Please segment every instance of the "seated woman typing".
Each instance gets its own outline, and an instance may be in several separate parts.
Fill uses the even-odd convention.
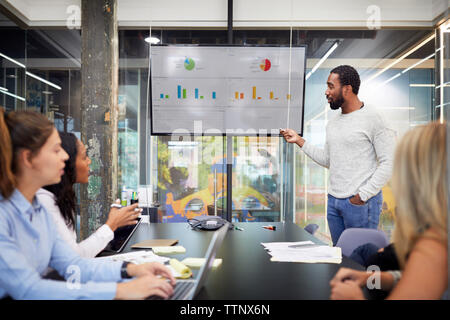
[[[440,299],[447,289],[447,194],[448,187],[447,176],[446,124],[434,123],[419,127],[407,132],[397,147],[394,163],[392,182],[392,188],[397,203],[396,218],[396,226],[394,232],[394,244],[401,271],[394,270],[386,272],[368,273],[345,268],[340,269],[330,283],[331,287],[331,299],[364,299],[362,288],[369,282],[374,286],[378,282],[383,290],[390,291],[387,299]]]
[[[52,123],[44,116],[35,112],[19,111],[4,115],[4,110],[0,107],[0,299],[8,296],[14,299],[140,299],[155,295],[166,298],[173,294],[174,279],[169,269],[158,263],[150,263],[138,265],[112,261],[82,258],[63,240],[59,236],[52,218],[36,197],[36,191],[46,185],[55,184],[60,182],[68,155],[61,147],[61,140]],[[41,277],[48,267],[55,268],[68,282],[46,280]],[[127,282],[120,282],[125,278],[137,277]],[[166,277],[170,282],[158,277]]]
[[[89,166],[91,161],[87,155],[85,145],[71,133],[60,133],[62,148],[68,153],[69,158],[65,163],[64,174],[61,179],[60,183],[52,185],[39,189],[36,195],[41,204],[43,204],[54,220],[60,236],[64,240],[82,257],[94,257],[105,248],[108,243],[114,238],[114,232],[118,227],[135,224],[140,213],[137,208],[137,204],[119,209],[112,208],[107,219],[106,223],[90,236],[77,244],[75,207],[77,201],[73,186],[76,183],[88,183],[89,175]]]

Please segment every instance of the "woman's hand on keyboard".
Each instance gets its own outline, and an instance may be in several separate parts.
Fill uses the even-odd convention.
[[[175,285],[176,281],[171,272],[169,268],[165,267],[163,264],[156,262],[149,262],[151,263],[146,263],[138,265],[129,263],[127,267],[127,272],[130,276],[135,277],[140,277],[149,275],[154,276],[160,276],[165,278],[169,280],[172,285]]]
[[[158,278],[152,275],[146,275],[130,281],[123,283],[118,283],[116,293],[115,299],[131,300],[135,300],[144,299],[150,296],[158,296],[164,299],[168,299],[173,293],[173,287],[170,283],[163,279]]]

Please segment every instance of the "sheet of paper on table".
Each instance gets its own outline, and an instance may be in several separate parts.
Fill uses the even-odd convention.
[[[125,261],[137,264],[141,264],[151,262],[158,262],[163,264],[172,271],[172,275],[176,278],[180,278],[182,275],[169,264],[170,258],[157,255],[151,250],[141,250],[139,251],[131,252],[120,254],[96,258],[97,259],[107,260],[114,261]]]
[[[271,256],[271,261],[284,262],[316,263],[334,263],[338,264],[342,262],[342,253],[341,248],[315,244],[311,241],[303,241],[299,242],[283,242],[261,243]]]

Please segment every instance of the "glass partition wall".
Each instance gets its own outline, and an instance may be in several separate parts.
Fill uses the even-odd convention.
[[[25,53],[25,48],[26,32],[17,28],[8,27],[6,28],[0,28],[0,39],[2,39],[0,46],[0,105],[2,106],[8,111],[16,110],[25,108],[25,75],[26,67],[24,63]],[[6,42],[13,38],[17,39],[17,42]]]
[[[397,140],[413,126],[423,124],[435,119],[432,111],[434,100],[434,42],[431,30],[414,31],[410,30],[379,30],[375,31],[360,31],[360,37],[353,39],[344,37],[338,41],[338,45],[327,60],[306,80],[305,138],[318,146],[323,146],[325,142],[325,128],[328,120],[338,112],[330,109],[324,98],[326,86],[325,82],[332,68],[341,64],[350,64],[358,70],[361,78],[359,97],[365,104],[374,106],[387,118],[397,134]],[[328,181],[328,170],[318,165],[296,147],[295,152],[295,220],[301,227],[313,222],[319,225],[318,236],[329,242],[329,233],[326,216]],[[395,201],[389,183],[382,189],[383,203],[379,227],[390,236],[394,222]],[[312,68],[320,57],[320,53],[314,61],[312,56],[308,67]],[[332,48],[332,42],[328,41],[328,48]],[[358,30],[347,32],[357,34]]]
[[[316,31],[294,30],[292,38],[295,44],[307,44],[307,72],[311,71],[332,46],[337,43],[337,47],[319,67],[306,79],[304,137],[319,147],[324,145],[326,122],[335,114],[329,108],[324,97],[327,76],[332,68],[341,64],[352,64],[360,73],[362,81],[360,99],[380,109],[391,122],[399,137],[411,127],[433,120],[434,82],[434,41],[428,37],[433,34],[433,30],[386,30]],[[232,221],[282,221],[289,218],[302,227],[314,222],[319,225],[318,237],[329,243],[329,233],[326,218],[328,172],[305,156],[300,149],[287,144],[280,137],[233,137]],[[159,204],[159,218],[161,222],[184,221],[197,215],[210,214],[222,215],[226,210],[226,137],[185,137],[180,141],[171,141],[169,137],[150,137],[148,156],[154,197]],[[223,31],[152,30],[152,36],[161,40],[163,44],[190,43],[224,43]],[[290,30],[267,31],[259,30],[240,30],[235,32],[235,43],[248,44],[290,44]],[[384,203],[379,227],[389,234],[393,227],[395,202],[389,184],[383,188]],[[146,45],[143,41],[149,34],[142,30],[134,31],[122,31],[125,39],[134,38],[133,44]],[[215,150],[213,161],[206,161],[202,155],[208,149]],[[140,53],[139,59],[149,59],[146,50],[134,47],[134,51]]]
[[[434,109],[435,89],[434,55],[435,51],[434,30],[291,30],[241,30],[234,31],[234,44],[242,44],[307,45],[307,77],[305,91],[304,137],[315,145],[324,146],[326,121],[334,116],[325,99],[326,80],[331,69],[340,64],[352,64],[360,72],[362,83],[359,97],[366,103],[381,109],[391,121],[399,137],[410,127],[436,119]],[[149,127],[150,115],[148,105],[149,58],[148,30],[119,30],[119,190],[128,189],[136,191],[140,185],[151,185],[153,192],[153,203],[158,204],[159,222],[178,222],[203,214],[222,215],[226,212],[227,182],[226,162],[227,138],[220,136],[190,136],[173,140],[166,136],[151,136]],[[233,137],[232,184],[232,221],[275,221],[292,220],[302,227],[313,222],[319,225],[318,237],[329,242],[329,233],[326,218],[328,172],[305,156],[299,148],[287,144],[278,136],[266,137]],[[81,41],[79,30],[24,30],[9,27],[0,29],[2,39],[16,39],[2,42],[0,48],[0,102],[8,110],[33,109],[45,113],[54,120],[58,130],[73,132],[78,135],[80,131],[81,89],[80,61]],[[227,44],[227,30],[176,30],[152,29],[152,36],[162,44]],[[393,224],[395,203],[388,184],[383,190],[384,201],[380,227],[389,233]]]

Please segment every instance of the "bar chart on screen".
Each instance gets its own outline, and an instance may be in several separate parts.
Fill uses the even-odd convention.
[[[296,131],[301,132],[303,113],[304,87],[305,47],[299,47],[292,50],[282,47],[237,47],[215,46],[169,46],[153,48],[151,61],[152,123],[152,132],[170,133],[181,128],[189,132],[193,130],[195,122],[202,121],[202,130],[217,129],[219,133],[230,129],[278,131],[279,127],[285,127],[286,117],[292,118],[297,127]],[[289,63],[291,54],[295,63]]]

